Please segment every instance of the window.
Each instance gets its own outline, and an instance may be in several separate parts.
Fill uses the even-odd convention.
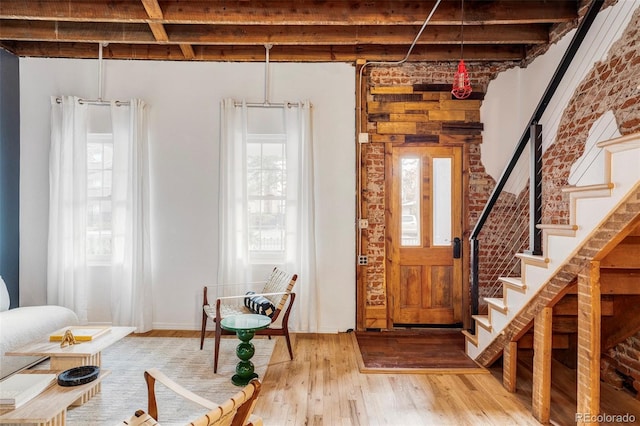
[[[87,259],[95,262],[109,259],[112,249],[112,198],[111,200],[113,161],[113,138],[111,133],[88,133],[87,138],[87,234],[86,249]]]
[[[419,219],[421,216],[421,202],[420,204],[421,192],[420,188],[422,168],[418,157],[410,156],[401,159],[401,185],[402,209],[402,217],[400,225],[402,246],[421,246],[421,222]]]
[[[246,155],[247,231],[249,255],[252,263],[278,263],[283,261],[286,247],[287,167],[286,135],[284,131],[283,110],[279,109],[250,109],[247,118]]]
[[[280,258],[285,248],[286,179],[285,135],[247,135],[247,181],[249,248],[253,260],[273,261]]]

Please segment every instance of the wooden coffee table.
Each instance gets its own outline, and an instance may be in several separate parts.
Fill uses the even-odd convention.
[[[67,409],[97,386],[110,372],[106,370],[101,370],[99,377],[95,380],[89,383],[83,385],[67,387],[60,386],[55,382],[36,397],[17,408],[13,410],[0,410],[0,424],[34,424],[40,426],[60,426],[65,424]],[[52,373],[56,374],[60,371],[48,370],[29,370],[22,372],[45,373]]]
[[[100,376],[96,380],[80,386],[64,387],[55,383],[33,399],[14,410],[2,412],[0,416],[0,424],[11,423],[32,423],[40,426],[59,425],[64,425],[66,417],[66,411],[69,406],[78,406],[83,404],[100,391],[100,382],[110,371],[101,370]],[[60,342],[51,342],[46,339],[38,340],[4,354],[14,356],[29,356],[50,357],[50,370],[26,370],[21,373],[44,373],[49,372],[57,374],[70,368],[90,365],[101,366],[101,351],[135,331],[136,327],[111,327],[110,331],[92,340],[65,347],[60,347]]]
[[[101,351],[135,331],[136,327],[111,327],[110,331],[90,341],[78,343],[79,344],[64,347],[60,347],[60,342],[51,342],[45,339],[33,342],[14,350],[5,353],[5,355],[16,356],[31,356],[50,357],[50,369],[59,372],[75,367],[89,365],[101,366]]]

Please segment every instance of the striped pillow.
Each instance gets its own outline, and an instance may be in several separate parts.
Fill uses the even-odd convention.
[[[272,318],[275,312],[275,307],[266,297],[257,295],[258,296],[250,296],[256,292],[250,291],[245,294],[249,297],[244,297],[244,305],[250,310],[254,313],[267,316]]]

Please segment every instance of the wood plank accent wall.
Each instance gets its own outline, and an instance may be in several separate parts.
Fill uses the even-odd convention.
[[[370,84],[365,72],[361,101],[364,106],[361,118],[363,124],[362,131],[369,133],[369,143],[361,144],[361,169],[362,191],[359,203],[363,219],[368,219],[369,227],[361,230],[360,248],[361,253],[368,256],[368,266],[358,266],[358,307],[365,312],[357,312],[357,329],[384,329],[388,327],[387,308],[390,304],[386,288],[385,225],[385,180],[390,171],[385,155],[390,144],[433,145],[448,145],[463,146],[464,199],[468,200],[470,164],[480,164],[480,151],[477,147],[482,141],[483,125],[480,121],[480,108],[484,93],[475,91],[470,99],[458,100],[450,94],[451,84],[414,84],[376,85]],[[468,267],[465,267],[463,280],[465,325],[470,321],[467,314],[469,304],[468,291]],[[464,228],[463,240],[467,246],[469,230],[473,224],[469,218],[467,202],[463,206]],[[469,247],[463,247],[463,253],[469,253]]]

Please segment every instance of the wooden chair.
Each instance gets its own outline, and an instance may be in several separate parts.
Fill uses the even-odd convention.
[[[221,404],[210,401],[186,389],[165,375],[159,370],[154,368],[147,370],[144,374],[147,385],[148,395],[148,414],[139,409],[129,420],[123,421],[122,425],[135,426],[149,426],[158,425],[158,409],[155,394],[155,381],[159,382],[178,395],[211,410],[187,424],[194,426],[259,426],[263,425],[262,419],[252,414],[258,396],[261,388],[261,383],[258,379],[254,379],[239,392]]]
[[[297,274],[290,274],[280,269],[275,267],[267,280],[260,293],[252,294],[251,297],[263,297],[268,299],[274,308],[271,318],[271,324],[269,328],[257,331],[255,335],[280,336],[285,337],[290,357],[293,361],[293,355],[289,333],[288,322],[290,313],[295,300],[295,294],[292,290],[297,280]],[[204,290],[202,313],[201,340],[200,350],[203,347],[206,329],[207,319],[211,318],[215,324],[214,361],[214,373],[217,373],[219,350],[221,336],[235,333],[223,329],[219,325],[221,319],[227,316],[250,313],[256,313],[240,303],[248,296],[246,294],[231,296],[218,297],[212,306],[208,300],[207,289],[205,285]],[[280,326],[277,321],[286,304],[286,309],[282,317]]]

